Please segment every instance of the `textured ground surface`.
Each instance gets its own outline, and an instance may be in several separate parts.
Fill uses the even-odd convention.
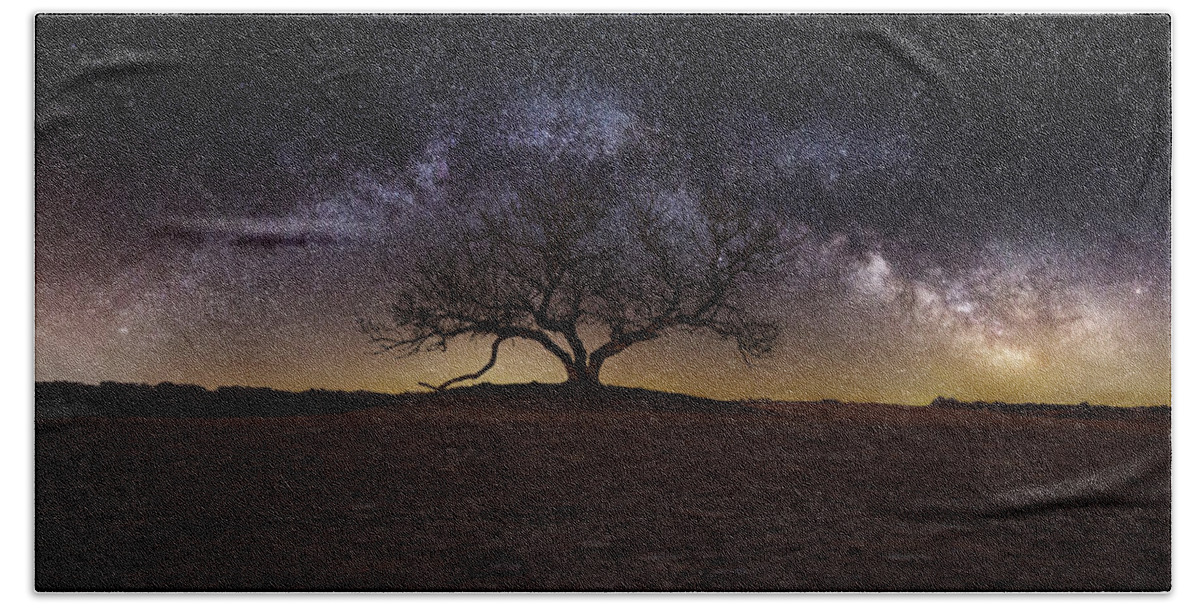
[[[687,411],[686,403],[592,403],[584,407],[536,397],[461,395],[332,415],[261,418],[69,418],[40,421],[36,431],[36,582],[38,590],[133,589],[316,589],[965,590],[1163,590],[1170,586],[1170,422],[1166,416],[1097,420],[892,406],[833,404],[765,404]]]

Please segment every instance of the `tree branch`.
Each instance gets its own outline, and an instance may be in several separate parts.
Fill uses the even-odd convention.
[[[480,369],[476,372],[462,375],[448,380],[437,386],[422,382],[417,383],[420,385],[428,388],[436,392],[444,391],[448,387],[453,384],[469,380],[477,379],[483,375],[493,367],[497,361],[499,348],[502,342],[506,341],[507,337],[499,337],[494,340],[491,349],[491,354],[487,363]]]

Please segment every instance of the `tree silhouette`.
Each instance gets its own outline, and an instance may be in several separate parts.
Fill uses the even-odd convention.
[[[780,271],[789,249],[778,221],[744,200],[754,194],[682,179],[665,159],[682,158],[667,153],[651,128],[621,130],[595,117],[605,113],[588,105],[586,113],[569,104],[545,115],[571,118],[563,122],[519,124],[500,137],[490,128],[460,130],[444,155],[444,181],[432,186],[428,209],[450,210],[420,253],[405,249],[406,258],[420,257],[399,279],[401,286],[388,323],[360,320],[361,327],[380,350],[406,357],[429,351],[445,351],[452,340],[490,337],[490,357],[478,371],[425,386],[437,390],[484,376],[496,363],[502,343],[516,339],[535,341],[563,364],[569,383],[598,384],[604,363],[632,346],[675,332],[706,332],[735,342],[744,360],[768,354],[780,333],[777,324],[764,316],[760,297]],[[701,194],[664,185],[693,182]]]
[[[496,364],[501,344],[514,338],[535,341],[561,362],[571,383],[598,384],[603,363],[634,345],[658,338],[671,331],[706,332],[735,341],[743,360],[769,354],[779,334],[777,323],[756,315],[763,309],[757,297],[779,270],[787,252],[778,223],[743,206],[694,203],[677,196],[620,205],[575,181],[478,209],[419,262],[393,306],[390,324],[359,320],[362,328],[382,351],[407,356],[429,351],[443,351],[457,338],[491,337],[490,358],[478,371],[424,386],[437,391],[482,376]],[[589,349],[582,336],[587,327],[604,339]]]

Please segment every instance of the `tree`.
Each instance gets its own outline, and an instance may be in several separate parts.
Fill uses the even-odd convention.
[[[598,385],[604,363],[634,345],[658,338],[671,331],[706,332],[734,341],[744,361],[769,354],[779,335],[778,324],[759,315],[764,309],[758,297],[782,265],[787,251],[778,223],[741,205],[703,204],[677,194],[643,202],[619,204],[596,188],[580,187],[578,181],[549,186],[476,209],[414,267],[392,309],[390,324],[359,320],[362,328],[382,351],[407,356],[429,351],[443,351],[458,338],[491,337],[490,358],[478,371],[424,386],[437,391],[482,376],[495,365],[503,342],[519,338],[536,342],[562,363],[570,383]],[[590,349],[583,337],[585,328],[604,338]]]

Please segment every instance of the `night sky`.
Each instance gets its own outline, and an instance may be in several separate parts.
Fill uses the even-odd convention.
[[[615,185],[628,195],[673,200],[714,197],[773,212],[802,243],[783,280],[759,303],[784,326],[776,353],[747,367],[730,343],[684,332],[631,348],[606,364],[603,382],[721,397],[867,400],[919,404],[941,395],[965,399],[1144,405],[1170,403],[1170,21],[1166,16],[530,17],[41,17],[36,30],[36,380],[156,382],[399,391],[475,370],[486,360],[489,341],[459,342],[447,352],[402,359],[376,354],[355,319],[386,317],[403,268],[438,243],[439,231],[461,215],[461,202],[534,183],[537,170],[567,157],[616,163]],[[508,342],[485,381],[563,381],[562,367],[536,344]]]

